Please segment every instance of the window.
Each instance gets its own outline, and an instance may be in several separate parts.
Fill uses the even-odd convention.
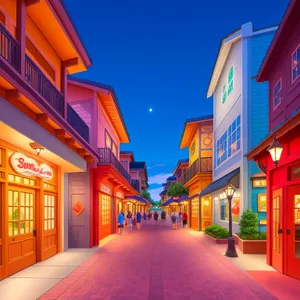
[[[113,141],[112,144],[112,150],[113,154],[117,157],[118,156],[117,153],[117,148],[115,143]]]
[[[292,84],[300,75],[300,44],[294,52],[293,51],[292,58]]]
[[[55,196],[53,195],[49,195],[45,194],[44,197],[44,230],[50,230],[55,228]]]
[[[105,131],[105,142],[106,148],[107,148],[111,149],[113,154],[117,157],[118,157],[118,149],[115,142],[113,140],[107,131]]]
[[[193,156],[195,152],[196,146],[195,145],[195,141],[194,141],[191,147],[191,151],[190,149],[191,153],[191,156]]]
[[[281,78],[277,83],[273,89],[273,108],[274,110],[280,105],[281,101],[281,93],[282,87]]]
[[[240,122],[241,124],[240,116],[238,116],[232,123],[222,136],[217,142],[217,148],[216,165],[218,166],[228,158],[239,150],[240,150],[241,146],[241,129]]]
[[[239,150],[240,150],[240,142],[241,144],[240,137],[240,129],[241,131],[240,124],[240,116],[238,116],[229,127],[228,130],[228,157],[229,157]]]
[[[266,179],[257,179],[253,180],[253,184],[252,182],[253,187],[266,187]]]
[[[224,104],[225,103],[227,98],[227,94],[226,85],[224,85],[222,91],[222,104]]]
[[[233,82],[234,74],[233,67],[232,67],[229,69],[227,81],[228,83],[228,96],[232,93],[233,89]]]
[[[194,198],[196,199],[192,199],[191,204],[191,212],[192,218],[199,218],[199,198]]]
[[[221,200],[220,201],[220,219],[223,220],[228,220],[228,201],[227,199],[223,199]]]
[[[105,194],[101,194],[101,223],[102,225],[106,225],[110,224],[110,217],[111,209],[110,207],[111,197]]]
[[[258,212],[266,212],[267,210],[267,199],[266,194],[258,194]]]
[[[229,212],[228,199],[226,198],[220,198],[220,220],[228,221],[229,219]],[[232,221],[236,223],[238,223],[240,220],[240,199],[238,198],[233,198],[232,201],[232,210],[231,208],[232,214]]]

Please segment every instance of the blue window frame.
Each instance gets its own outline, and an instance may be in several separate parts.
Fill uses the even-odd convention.
[[[226,203],[227,205],[227,201],[226,200],[222,200],[221,198],[220,203],[220,218],[221,220],[225,220],[229,219],[227,217],[227,211],[228,209]]]
[[[221,163],[227,159],[227,131],[225,131],[221,138],[217,141],[217,166],[221,164]]]
[[[291,63],[292,69],[292,84],[300,75],[300,44],[294,52],[293,51],[292,58],[292,65]]]
[[[276,84],[274,87],[273,92],[273,110],[274,110],[280,105],[281,101],[281,88],[282,90],[281,78]]]

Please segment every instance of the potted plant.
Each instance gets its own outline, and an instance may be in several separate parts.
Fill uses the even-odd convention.
[[[205,236],[210,240],[217,244],[226,244],[229,235],[229,231],[225,228],[219,225],[214,224],[205,228]]]
[[[264,232],[259,233],[258,228],[258,217],[256,213],[252,212],[252,209],[248,209],[243,212],[241,217],[240,224],[240,231],[237,236],[235,236],[236,241],[241,251],[245,254],[266,254],[266,233]]]

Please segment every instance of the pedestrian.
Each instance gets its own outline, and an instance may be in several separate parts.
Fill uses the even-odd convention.
[[[187,214],[185,210],[182,215],[183,228],[185,228],[187,224],[188,215]]]
[[[150,223],[152,216],[151,212],[149,210],[148,215],[148,223]]]
[[[141,226],[142,214],[139,212],[137,212],[136,217],[136,225],[138,230],[140,230]]]
[[[123,231],[124,225],[124,220],[125,220],[123,211],[121,211],[118,215],[117,221],[118,225],[118,232],[121,236]]]
[[[132,231],[133,221],[133,217],[131,212],[129,210],[128,213],[126,217],[127,221],[128,231]]]
[[[176,229],[177,225],[176,227],[177,223],[177,218],[176,213],[174,210],[171,214],[172,229],[172,230],[176,230],[177,228]]]
[[[158,218],[159,216],[157,212],[158,211],[155,211],[154,216],[154,222],[156,226],[158,222]]]
[[[161,218],[163,226],[165,225],[166,221],[166,212],[163,210],[161,213]]]
[[[143,214],[143,217],[145,223],[147,219],[147,215],[145,211]]]
[[[180,226],[182,221],[182,213],[180,212],[178,213],[177,222],[177,228],[178,230]]]

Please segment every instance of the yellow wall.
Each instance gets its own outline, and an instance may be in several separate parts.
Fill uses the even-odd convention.
[[[213,145],[213,126],[211,125],[204,125],[206,126],[201,126],[200,130],[201,134],[200,138],[201,142],[201,157],[212,157]]]
[[[189,162],[190,166],[194,162],[199,158],[199,131],[197,126],[197,130],[196,130],[192,140],[189,146]],[[193,145],[195,145],[194,148],[194,152],[193,149]]]

